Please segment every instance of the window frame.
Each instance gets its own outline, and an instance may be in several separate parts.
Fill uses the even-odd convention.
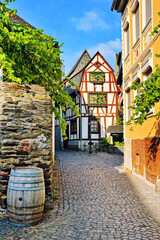
[[[136,96],[140,95],[140,92],[138,92],[142,89],[139,88],[135,90],[134,91],[134,101],[136,98]],[[140,84],[141,83],[141,79],[139,77],[135,80],[133,81],[137,83]],[[134,117],[136,120],[138,118],[140,114],[139,114]]]
[[[93,118],[92,116],[91,120],[91,134],[99,134],[100,127],[99,124],[99,118]],[[96,131],[94,131],[92,130],[94,127],[92,129],[92,125],[93,121],[97,123],[97,127]]]
[[[150,25],[150,20],[151,20],[153,16],[152,9],[152,0],[146,0],[142,1],[142,9],[144,9],[144,14],[142,16],[143,20],[142,21],[143,30],[142,32],[144,33],[148,25]],[[148,13],[148,9],[150,9],[150,15],[146,14]],[[147,1],[150,1],[149,7]]]
[[[140,11],[139,2],[137,1],[135,6],[134,7],[133,11],[132,9],[133,17],[133,30],[134,28],[133,35],[133,45],[139,40],[140,36]]]
[[[152,16],[152,0],[145,0],[145,25],[147,25],[147,23],[148,23]],[[148,2],[147,1],[149,1],[149,5]],[[149,12],[149,16],[148,14]]]
[[[151,66],[149,66],[149,67],[143,74],[143,81],[145,81],[150,78],[153,72],[153,70]],[[146,115],[153,115],[154,113],[154,108],[153,106],[150,110],[150,112]]]
[[[124,40],[125,44],[125,58],[126,60],[127,56],[129,56],[130,52],[130,28],[128,20],[125,25],[124,32],[124,38],[125,42]]]
[[[73,134],[77,134],[77,118],[76,118],[70,121],[70,133]]]
[[[106,106],[107,106],[107,93],[101,93],[91,92],[93,93],[89,93],[89,106],[96,106],[94,107],[99,106],[101,107],[102,105],[103,107]],[[103,105],[102,103],[98,104],[98,96],[101,96],[99,95],[104,96],[105,96],[105,102]],[[95,95],[96,97],[96,103],[93,103],[92,105],[91,100],[91,95]]]
[[[95,71],[97,72],[92,71],[94,72],[90,72],[90,82],[94,84],[103,84],[105,81],[105,72]],[[96,75],[100,74],[103,75],[104,79],[104,80],[100,82],[96,81],[92,81],[91,79],[93,74]]]

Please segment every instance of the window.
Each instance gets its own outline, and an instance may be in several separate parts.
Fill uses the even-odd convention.
[[[150,65],[149,68],[144,74],[143,79],[144,81],[151,77],[152,72],[152,68]],[[147,114],[152,114],[154,112],[154,108],[153,106],[150,110],[151,111]]]
[[[134,91],[134,99],[135,97],[140,95],[140,88],[138,88],[138,89]],[[136,81],[137,84],[140,84],[140,80],[139,77]]]
[[[137,41],[140,36],[140,21],[139,8],[139,4],[138,2],[135,10],[133,14],[133,30],[134,28],[133,35],[133,39],[134,43]]]
[[[129,53],[130,51],[130,42],[129,29],[129,24],[128,22],[127,26],[124,31],[125,37],[125,56],[126,58]]]
[[[150,67],[146,72],[145,74],[146,78],[147,79],[151,77],[152,72],[152,68]]]
[[[76,134],[77,132],[77,119],[73,119],[75,120],[71,120],[70,130],[71,134]]]
[[[135,90],[134,91],[134,98],[135,100],[136,96],[140,96],[140,88],[139,88]],[[137,80],[134,81],[138,84],[140,84],[140,79],[138,77]],[[138,114],[137,117],[139,116]]]
[[[145,16],[146,20],[145,18],[146,25],[152,16],[152,5],[151,0],[145,0],[145,14],[146,14]]]
[[[140,22],[139,9],[139,3],[135,12],[135,26],[136,24],[135,28],[136,27],[135,31],[136,35],[136,40],[139,38],[140,34]]]
[[[98,119],[94,118],[96,119],[91,119],[91,133],[99,133],[99,123]]]
[[[98,84],[103,84],[105,81],[105,73],[103,72],[90,72],[90,82]]]
[[[76,96],[74,95],[70,96],[72,97],[72,100],[75,104],[76,102]]]
[[[152,26],[152,21],[150,21],[152,17],[152,0],[145,0],[141,1],[142,3],[142,15],[143,23],[142,21],[143,25],[143,35],[147,35],[146,34],[151,26]],[[145,27],[148,26],[147,28]]]
[[[94,65],[98,68],[102,65],[98,62],[97,61]]]
[[[136,0],[133,2],[132,10],[131,8],[133,15],[133,44],[135,44],[139,38],[140,36],[140,19],[139,6],[139,2],[140,1]]]
[[[126,121],[128,121],[130,119],[131,115],[131,109],[128,109],[129,106],[131,106],[131,92],[130,87],[128,90],[127,88],[126,95]]]
[[[101,105],[99,106],[103,105],[106,105],[107,104],[106,93],[89,93],[89,104],[92,105]]]

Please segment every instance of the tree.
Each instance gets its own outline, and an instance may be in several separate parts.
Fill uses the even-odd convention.
[[[67,105],[74,110],[77,115],[79,114],[79,109],[72,100],[70,96],[67,92],[65,88],[65,84],[61,77],[65,74],[61,72],[62,61],[60,56],[62,52],[60,49],[62,45],[58,46],[56,39],[43,33],[43,30],[33,29],[26,26],[25,25],[15,24],[10,19],[16,14],[17,10],[12,10],[8,8],[9,3],[16,0],[3,0],[0,4],[0,68],[3,69],[3,80],[10,82],[15,82],[19,84],[38,84],[43,86],[49,91],[53,101],[54,102],[58,103],[58,104],[64,112]],[[66,133],[65,132],[66,124],[65,120],[61,116],[61,112],[53,104],[53,110],[55,114],[56,119],[62,120],[60,126],[62,130],[62,134]],[[75,86],[68,77],[67,80],[71,86]]]
[[[129,121],[126,122],[126,124],[131,123],[129,122],[134,121],[135,124],[140,124],[141,126],[148,117],[148,113],[149,113],[151,108],[155,106],[155,104],[159,102],[160,100],[160,66],[158,65],[156,65],[156,70],[155,72],[151,74],[151,77],[141,83],[136,83],[135,81],[131,87],[131,89],[140,91],[139,92],[139,93],[135,98],[131,106],[127,107],[133,110],[133,113]],[[159,24],[156,26],[151,34],[153,35],[157,34],[160,28],[160,22],[159,20]],[[158,113],[153,116],[155,117],[160,116],[160,110]],[[160,57],[160,54],[156,54],[156,57]],[[160,15],[160,11],[158,14]],[[135,122],[135,118],[136,116],[136,120]]]

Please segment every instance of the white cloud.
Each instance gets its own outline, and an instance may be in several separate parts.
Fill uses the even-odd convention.
[[[107,44],[110,48],[115,49],[121,49],[122,48],[122,44],[119,38],[118,38],[114,41],[109,41]]]
[[[88,31],[94,29],[106,30],[110,28],[110,26],[104,22],[98,14],[99,13],[97,13],[93,11],[88,11],[90,12],[85,12],[83,16],[77,19],[75,18],[72,19],[73,22],[76,23],[76,28],[77,30]]]
[[[92,47],[88,49],[89,54],[92,56],[98,51],[101,53],[106,60],[111,66],[113,69],[115,65],[115,54],[120,51],[121,51],[121,42],[119,38],[118,38],[114,41],[109,41],[105,43],[101,43],[96,46]]]

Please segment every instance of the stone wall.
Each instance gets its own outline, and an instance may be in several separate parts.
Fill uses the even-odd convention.
[[[15,83],[10,83],[2,82],[0,85],[0,206],[5,208],[6,204],[6,195],[9,176],[11,168],[19,166],[29,166],[33,165],[44,169],[44,173],[46,190],[46,196],[51,196],[52,192],[51,188],[52,182],[53,161],[51,156],[52,150],[52,103],[48,92],[46,92],[45,88],[38,85],[19,85]]]

